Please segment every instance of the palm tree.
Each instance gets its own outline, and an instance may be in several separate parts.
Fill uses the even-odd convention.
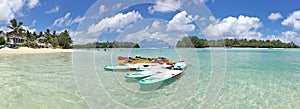
[[[23,37],[23,32],[26,30],[22,28],[23,22],[17,22],[17,20],[16,19],[12,19],[11,21],[10,19],[11,26],[6,26],[12,30],[13,31],[8,32],[7,35],[9,37],[14,37],[12,38],[21,37],[19,36]]]
[[[58,37],[58,42],[59,46],[60,46],[65,49],[71,48],[71,45],[73,42],[70,36],[68,31],[66,29],[65,31],[59,34]]]
[[[35,32],[33,34],[27,30],[25,35],[27,39],[27,46],[30,47],[34,47],[35,43],[34,45],[35,42],[34,41],[36,40],[36,36],[37,36]]]
[[[33,45],[31,45],[35,48],[39,45],[37,43],[39,42],[34,42],[37,40],[38,34],[37,36],[36,32],[33,32],[32,37],[33,35],[32,40],[33,44],[32,42]]]
[[[45,40],[45,44],[47,48],[48,46],[49,42],[51,45],[51,40],[52,36],[51,31],[48,29],[47,28],[45,33],[44,31]]]
[[[53,31],[52,36],[51,43],[53,47],[57,47],[58,45],[58,36],[56,31]]]
[[[22,28],[23,22],[17,22],[17,20],[16,19],[12,19],[11,21],[10,19],[11,26],[6,26],[11,29],[13,30],[10,32],[8,32],[8,36],[12,36],[15,37],[23,35],[21,34],[26,30]]]
[[[32,35],[27,29],[26,34],[27,35],[25,35],[27,39],[27,41],[26,45],[29,47],[30,47],[30,43],[31,43],[30,39],[32,36]]]

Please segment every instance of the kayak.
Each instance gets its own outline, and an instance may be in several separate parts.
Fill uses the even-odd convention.
[[[158,65],[154,65],[146,66],[147,68],[137,68],[136,71],[142,71],[140,72],[134,72],[130,74],[129,73],[125,74],[125,78],[144,78],[152,75],[157,73],[158,72],[164,71],[165,70],[169,70],[165,68],[172,67],[172,65],[162,64],[156,64]],[[145,65],[143,65],[144,67],[145,67]],[[149,70],[144,70],[147,69]]]
[[[180,61],[178,62],[174,65],[167,67],[166,66],[167,69],[176,70],[181,70],[185,69],[187,65],[186,64],[184,61]]]
[[[129,74],[130,73],[125,74],[125,78],[135,78],[136,79],[148,77],[154,74],[152,71],[148,70],[146,71],[136,72]]]
[[[184,72],[181,70],[165,70],[163,71],[154,72],[156,73],[152,75],[152,76],[144,78],[144,79],[139,80],[139,84],[142,85],[149,85],[154,84],[161,83],[168,80],[174,79],[178,76],[182,74]]]
[[[165,64],[153,63],[140,63],[138,64],[124,64],[124,66],[137,66],[136,71],[144,71],[148,69],[148,70],[161,69],[165,69],[169,67],[172,67],[172,65]]]
[[[117,58],[119,62],[118,61],[119,65],[128,64],[132,64],[147,63],[158,63],[162,64],[165,63],[171,65],[173,65],[177,62],[173,62],[168,59],[169,58],[161,57],[154,58],[146,57],[142,57],[138,55],[134,58],[130,57],[124,57],[120,56]]]
[[[107,70],[111,71],[114,70],[125,70],[125,71],[129,70],[133,70],[142,71],[149,70],[146,68],[140,68],[136,66],[105,66],[104,69]]]
[[[179,69],[180,70],[186,68],[187,65],[186,64],[184,61],[180,61],[178,62],[174,65],[174,69]]]

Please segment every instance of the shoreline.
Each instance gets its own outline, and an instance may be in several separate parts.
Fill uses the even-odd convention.
[[[17,49],[5,48],[0,49],[0,54],[36,54],[51,53],[59,53],[68,52],[72,52],[75,50],[71,49],[54,49],[48,48],[36,49],[25,47],[21,47]]]
[[[78,50],[80,49],[59,49],[45,48],[37,49],[25,47],[21,47],[17,49],[5,48],[1,48],[0,51],[0,55],[3,54],[36,54],[53,53],[70,53]],[[225,49],[232,50],[239,49],[243,50],[243,49],[247,50],[248,49],[250,50],[255,49],[268,49],[270,50],[274,49],[272,50],[287,49],[285,50],[289,49],[300,50],[300,48],[243,48],[244,47],[238,48],[229,48],[215,47],[212,47],[208,48],[199,48],[202,49]],[[165,48],[149,48],[152,49],[167,49]],[[174,48],[177,49],[190,49],[188,48]],[[144,49],[148,49],[146,48],[141,48]],[[126,48],[122,48],[120,49],[124,49]],[[107,47],[106,49],[108,49]],[[109,49],[111,49],[110,47]]]

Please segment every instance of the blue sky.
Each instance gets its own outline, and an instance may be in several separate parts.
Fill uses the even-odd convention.
[[[61,31],[67,28],[76,39],[91,41],[93,40],[106,41],[112,41],[118,39],[128,39],[124,41],[142,41],[137,39],[151,38],[157,40],[164,40],[165,42],[172,43],[187,35],[196,35],[200,37],[213,38],[240,38],[269,40],[278,39],[287,42],[293,41],[300,46],[300,5],[297,0],[279,0],[275,1],[265,0],[201,0],[147,0],[86,0],[13,0],[0,0],[0,29],[4,31],[9,31],[5,26],[9,25],[9,19],[16,18],[20,21],[24,22],[24,28],[34,31],[43,31],[48,28],[52,30]],[[110,20],[123,20],[115,23]],[[135,5],[136,1],[144,4]],[[111,22],[106,25],[102,22]],[[200,10],[207,8],[209,10]]]

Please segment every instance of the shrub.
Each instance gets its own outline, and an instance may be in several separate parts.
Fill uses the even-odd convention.
[[[23,47],[27,44],[25,43],[20,43],[16,44],[16,46]]]
[[[6,42],[4,38],[2,37],[0,37],[0,45],[4,45]]]

